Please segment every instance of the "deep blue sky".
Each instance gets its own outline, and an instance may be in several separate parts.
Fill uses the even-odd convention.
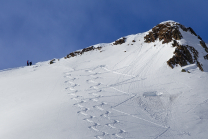
[[[0,0],[0,70],[10,68],[25,66],[28,59],[34,62],[32,63],[49,60],[55,58],[61,58],[73,51],[87,47],[99,43],[110,43],[121,37],[133,34],[140,33],[147,31],[162,21],[173,20],[182,24],[188,27],[192,27],[198,35],[200,35],[205,42],[208,42],[207,28],[208,24],[208,0]]]

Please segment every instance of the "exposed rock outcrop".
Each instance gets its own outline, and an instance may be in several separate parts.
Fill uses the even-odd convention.
[[[202,40],[202,39],[198,34],[198,39]]]
[[[208,54],[203,57],[205,58],[203,59],[208,60]]]
[[[204,48],[207,53],[208,53],[208,48],[203,40],[201,40],[200,43],[203,48]]]
[[[55,59],[53,59],[48,63],[51,64],[55,63]]]
[[[171,25],[172,23],[167,22],[163,24],[159,24],[153,28],[152,27],[152,31],[149,32],[144,38],[146,43],[155,42],[155,40],[159,39],[160,42],[161,40],[164,45],[164,43],[168,43],[172,41],[173,40],[180,40],[182,37],[181,32],[180,34],[178,23],[174,23],[174,25]]]
[[[197,35],[194,30],[190,27],[186,28],[186,27],[180,24],[177,25],[184,31],[187,32],[188,31],[192,34],[196,36],[197,36]]]
[[[117,40],[112,44],[115,45],[121,44],[125,43],[126,39],[126,38],[123,37],[123,38]]]
[[[175,68],[173,67],[178,64],[182,67],[187,65],[190,64],[197,63],[197,65],[202,72],[203,70],[202,65],[198,60],[198,52],[194,47],[186,45],[187,46],[183,45],[180,45],[176,42],[178,41],[173,41],[172,47],[176,47],[176,48],[174,52],[174,56],[167,61],[167,63],[171,68]]]
[[[186,27],[178,23],[174,22],[167,22],[159,24],[153,28],[152,29],[144,38],[146,43],[154,42],[159,38],[160,41],[164,40],[163,41],[162,43],[165,44],[163,43],[168,43],[172,41],[173,40],[179,40],[183,38],[183,37],[180,32],[179,29],[180,27],[183,31],[187,32],[188,31],[194,35],[197,36],[197,35],[194,30],[190,27],[186,28]],[[200,36],[197,37],[200,38],[202,40]]]
[[[83,53],[95,50],[100,50],[103,48],[101,47],[97,47],[92,46],[85,48],[80,51],[78,51],[72,52],[65,57],[66,58],[70,58],[76,56],[84,54]]]

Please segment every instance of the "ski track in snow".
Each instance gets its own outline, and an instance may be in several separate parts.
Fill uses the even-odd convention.
[[[87,83],[88,88],[84,89],[88,92],[87,95],[89,97],[82,95],[82,93],[75,89],[80,86],[76,83],[77,77],[72,77],[73,72],[67,73],[65,77],[71,80],[66,80],[65,82],[68,86],[70,93],[68,93],[72,96],[71,99],[75,101],[74,106],[78,108],[77,114],[81,116],[84,116],[83,119],[88,125],[88,129],[92,131],[95,135],[94,137],[97,138],[129,138],[129,137],[133,138],[126,130],[122,129],[119,128],[119,123],[120,125],[124,124],[117,119],[113,118],[117,116],[111,117],[112,113],[115,115],[117,112],[117,115],[120,114],[127,116],[131,118],[135,118],[156,126],[163,128],[164,128],[164,132],[160,135],[155,138],[158,138],[163,134],[170,128],[153,122],[132,114],[118,110],[118,109],[115,108],[117,107],[124,104],[137,96],[131,93],[129,93],[111,86],[96,81],[96,79],[98,79],[101,77],[97,76],[101,73],[97,73],[92,70],[86,69],[88,70],[84,70],[85,74],[86,74],[90,76],[84,76],[82,77],[87,77],[85,83],[86,85]],[[127,95],[125,100],[117,104],[113,105],[111,105],[106,102],[104,102],[100,100],[103,96],[102,94],[105,89],[106,88],[110,88],[115,91],[125,95]],[[108,72],[119,75],[119,76],[126,76],[135,78],[136,76],[132,75],[124,74],[118,72],[112,71],[100,65],[100,69],[103,69]]]
[[[152,48],[141,43],[140,47],[134,47],[132,51],[113,64],[115,65],[95,65],[91,67],[80,69],[74,69],[65,73],[66,82],[65,80],[66,89],[72,100],[76,102],[73,106],[77,108],[77,114],[86,124],[88,129],[93,133],[94,137],[99,139],[116,138],[138,138],[137,131],[144,132],[143,126],[144,124],[148,131],[153,131],[153,134],[149,133],[144,134],[145,137],[153,138],[156,139],[171,136],[173,132],[182,133],[176,129],[172,129],[169,122],[173,115],[172,106],[175,102],[175,99],[180,97],[180,92],[176,94],[169,94],[169,92],[173,91],[171,88],[165,87],[166,89],[161,88],[161,86],[169,86],[169,84],[174,84],[175,90],[184,88],[193,89],[191,86],[184,84],[184,81],[180,82],[176,82],[172,81],[163,83],[164,82],[158,78],[164,78],[168,75],[159,74],[163,76],[151,75],[155,74],[153,69],[162,70],[160,60],[165,58],[161,51],[168,46],[162,45],[164,46],[154,47],[157,45],[151,44]],[[157,85],[161,85],[158,91]],[[163,91],[167,92],[163,96]],[[137,89],[141,92],[136,92]],[[161,64],[166,64],[166,60],[165,62]]]
[[[89,124],[88,129],[93,130],[91,131],[97,132],[95,136],[93,137],[98,138],[103,138],[107,137],[114,138],[124,138],[123,135],[127,135],[127,133],[125,130],[116,128],[118,127],[115,126],[120,123],[119,120],[113,119],[110,118],[111,110],[112,110],[110,105],[109,105],[105,102],[98,100],[103,96],[99,93],[102,93],[102,89],[98,88],[103,84],[94,80],[100,78],[97,76],[96,77],[88,76],[91,78],[86,80],[86,82],[88,85],[88,91],[90,88],[92,92],[89,92],[88,94],[90,98],[86,98],[79,93],[79,91],[75,88],[79,86],[76,83],[76,77],[72,77],[72,74],[66,73],[66,78],[72,80],[68,80],[64,82],[69,85],[67,89],[71,92],[70,95],[72,95],[71,99],[75,101],[74,106],[78,108],[77,114],[79,115],[83,115],[84,116],[83,121],[85,121]],[[98,73],[92,73],[94,72],[91,70],[85,70],[85,72],[89,73],[94,75],[98,75]],[[120,90],[110,87],[111,88],[119,92],[125,93]],[[105,118],[105,122],[101,124],[96,121],[103,121]],[[92,103],[90,108],[88,105],[87,107],[87,103]],[[91,113],[96,113],[98,116],[91,115]],[[111,134],[107,133],[110,130],[112,132]],[[104,108],[104,106],[108,106],[107,105],[109,106]],[[106,127],[108,128],[106,131]],[[114,73],[117,74],[119,73]],[[96,92],[94,91],[97,90]]]

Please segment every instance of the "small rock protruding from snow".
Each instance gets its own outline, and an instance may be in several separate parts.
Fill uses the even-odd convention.
[[[123,38],[117,40],[112,44],[115,45],[122,44],[126,42],[126,38],[125,37],[121,37]]]
[[[96,47],[92,46],[85,48],[79,51],[72,52],[65,57],[66,58],[64,59],[69,58],[76,56],[84,54],[83,53],[95,50],[100,50],[103,48],[100,46]]]

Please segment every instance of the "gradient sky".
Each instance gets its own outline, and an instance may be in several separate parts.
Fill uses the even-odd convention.
[[[65,56],[70,52],[100,43],[109,43],[114,41],[121,37],[133,34],[141,33],[147,31],[156,25],[163,21],[169,20],[173,20],[182,24],[188,27],[192,27],[197,34],[201,36],[204,41],[208,42],[207,28],[208,22],[208,0],[17,0],[0,0],[0,70],[10,68],[25,66],[28,59],[34,63],[49,60],[55,58],[61,58]]]

